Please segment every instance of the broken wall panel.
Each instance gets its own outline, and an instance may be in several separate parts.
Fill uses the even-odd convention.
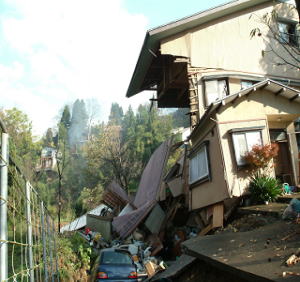
[[[173,197],[177,197],[183,194],[183,185],[181,177],[177,177],[179,178],[175,178],[168,182],[167,184],[171,192]]]
[[[111,227],[112,217],[103,217],[90,214],[87,214],[86,221],[86,226],[90,228],[91,230],[95,232],[99,232],[103,238],[107,241],[110,241],[111,239]]]
[[[147,218],[145,222],[145,225],[151,233],[156,234],[158,234],[160,230],[162,224],[165,218],[165,213],[162,209],[159,204],[156,204],[156,205],[151,212]]]

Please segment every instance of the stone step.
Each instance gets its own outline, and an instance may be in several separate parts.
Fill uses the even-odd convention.
[[[296,198],[296,199],[300,200],[300,193],[298,192],[296,193],[294,193],[290,195],[283,195],[277,198],[276,202],[281,203],[289,203],[292,199]]]
[[[266,205],[267,204],[261,205],[257,205],[242,207],[238,208],[238,213],[241,214],[257,214],[268,215],[273,216],[279,218],[281,217],[283,212],[287,206],[287,203],[281,203],[273,202]]]

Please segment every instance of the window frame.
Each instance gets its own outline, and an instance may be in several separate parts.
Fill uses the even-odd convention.
[[[280,44],[289,44],[293,46],[299,47],[299,45],[297,33],[297,22],[283,18],[279,18],[277,22],[278,38],[278,40]],[[280,29],[280,24],[285,25],[287,26],[287,30],[288,30],[292,27],[294,33],[285,32],[281,32]],[[287,35],[287,39],[283,37]],[[281,35],[284,34],[284,36]]]
[[[204,182],[211,181],[211,167],[209,151],[209,141],[207,140],[201,143],[192,150],[188,156],[189,160],[189,177],[188,182],[190,186],[190,188],[193,188],[195,185],[200,184]],[[199,178],[192,180],[191,179],[191,170],[192,164],[191,166],[192,159],[194,159],[200,152],[204,147],[206,162],[206,169],[207,173],[204,175],[199,177]]]
[[[253,86],[255,84],[259,82],[257,81],[251,80],[241,79],[240,82],[240,90],[243,90],[248,88]],[[247,87],[247,88],[243,88],[242,85],[242,83],[251,83],[251,86]]]
[[[221,77],[217,78],[205,79],[203,80],[204,92],[204,99],[205,107],[209,107],[211,103],[214,103],[212,102],[210,103],[208,103],[207,88],[206,83],[210,81],[225,81],[226,85],[226,93],[225,97],[229,95],[229,81],[228,77]],[[219,100],[221,100],[220,97],[219,99],[214,101],[214,102]],[[220,95],[220,93],[217,94]]]
[[[244,134],[245,136],[246,145],[247,149],[247,152],[249,152],[249,146],[247,143],[247,139],[246,134],[252,132],[258,132],[260,136],[261,143],[262,147],[264,143],[263,141],[263,137],[262,132],[265,127],[263,126],[259,126],[261,127],[255,127],[243,128],[233,129],[228,132],[231,134],[231,138],[232,146],[234,154],[235,161],[237,168],[242,168],[248,165],[247,164],[244,160],[242,163],[239,161],[244,159],[240,155],[238,159],[236,147],[237,144],[235,140],[234,136],[240,134]]]

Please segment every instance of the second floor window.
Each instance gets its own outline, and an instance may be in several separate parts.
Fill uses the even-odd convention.
[[[256,83],[254,81],[250,81],[242,80],[241,83],[241,90],[246,89],[254,85]]]
[[[205,90],[206,106],[208,106],[212,103],[223,98],[227,95],[228,95],[228,87],[227,80],[225,79],[220,79],[218,80],[211,80],[205,81]]]
[[[298,46],[298,42],[296,32],[296,24],[288,22],[283,22],[279,21],[278,24],[279,39],[280,43],[287,44],[291,44],[297,46]]]

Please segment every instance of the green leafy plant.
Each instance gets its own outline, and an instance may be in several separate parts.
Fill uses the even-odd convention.
[[[257,174],[252,177],[251,178],[249,186],[249,190],[251,194],[251,198],[253,202],[258,203],[262,203],[268,201],[274,201],[278,196],[282,194],[282,186],[277,179],[265,175],[261,176]]]

